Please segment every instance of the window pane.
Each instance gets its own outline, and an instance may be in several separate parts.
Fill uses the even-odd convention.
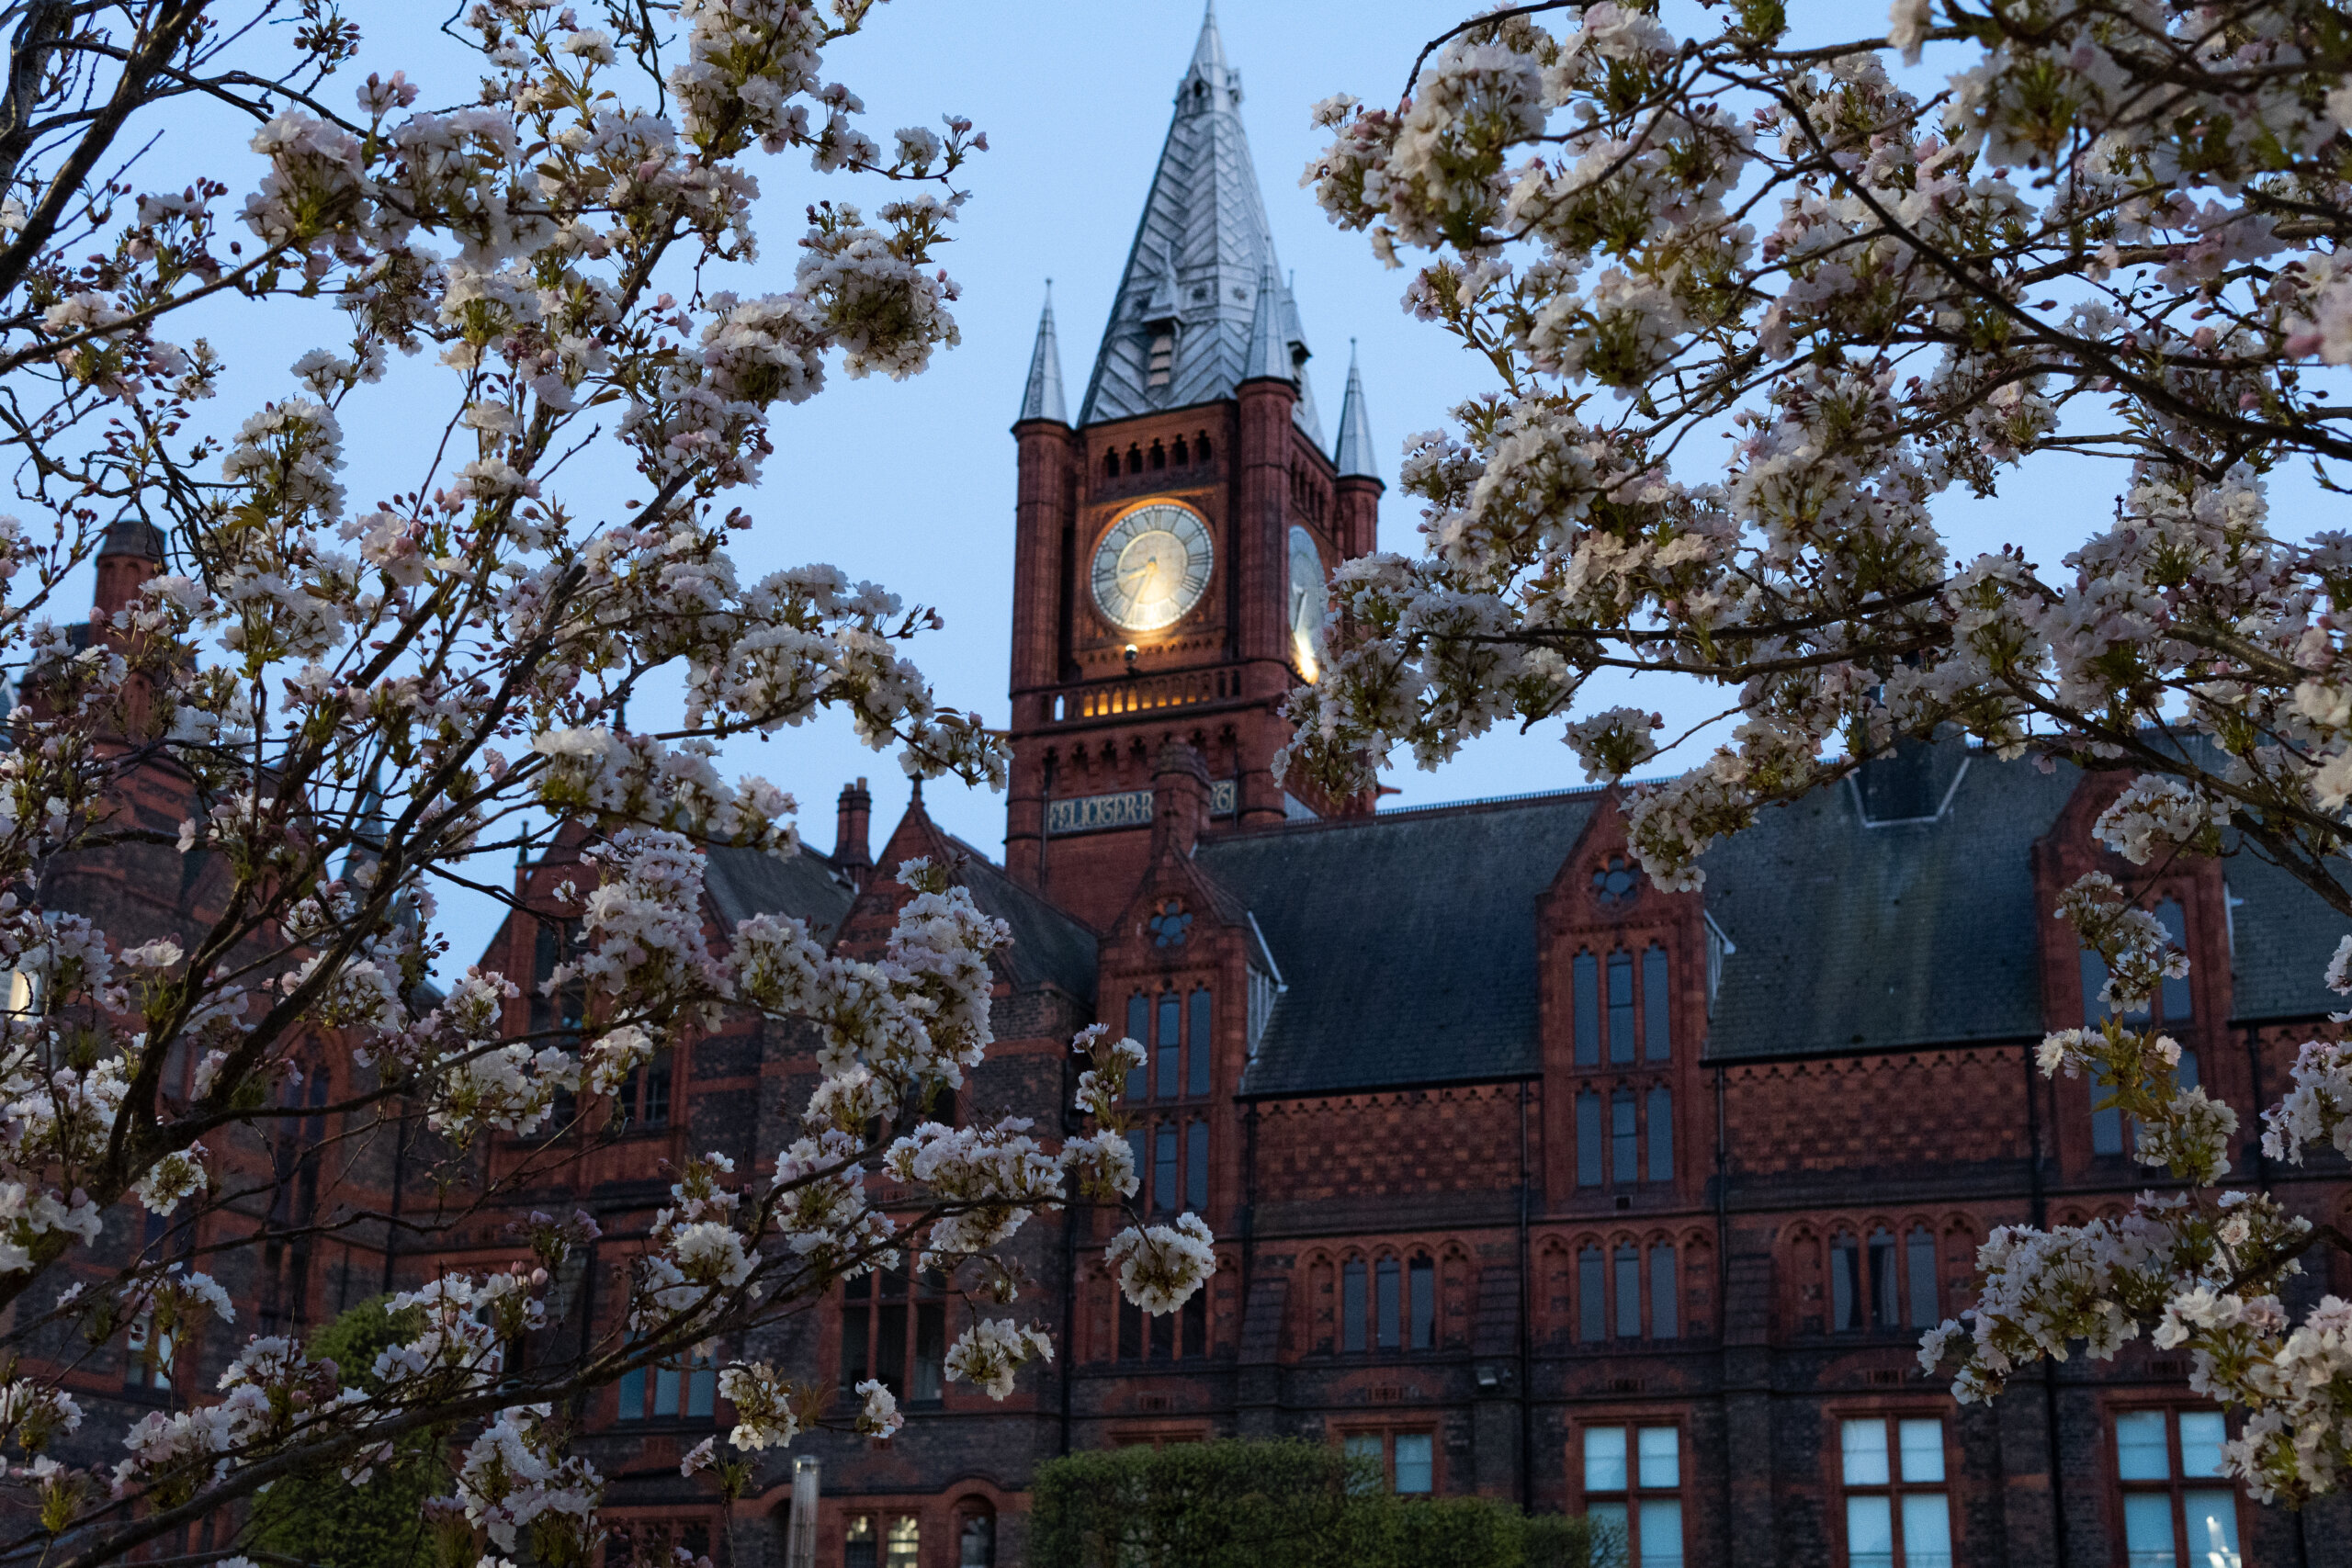
[[[654,1376],[653,1413],[656,1418],[673,1418],[680,1414],[681,1374],[674,1367],[656,1367]]]
[[[906,1398],[905,1374],[908,1334],[908,1308],[902,1303],[882,1305],[876,1311],[876,1377],[898,1398]]]
[[[1663,1085],[1653,1087],[1647,1095],[1647,1179],[1653,1182],[1670,1182],[1673,1179],[1673,1124],[1670,1089]]]
[[[1142,1358],[1145,1345],[1142,1311],[1121,1298],[1118,1306],[1118,1355],[1122,1359],[1135,1360]]]
[[[2104,1104],[2113,1090],[2102,1069],[2094,1067],[2087,1076],[2087,1089],[2092,1104],[2092,1153],[2103,1156],[2120,1155],[2124,1149],[2123,1117],[2120,1108]]]
[[[1628,1485],[1627,1430],[1622,1427],[1588,1427],[1584,1433],[1584,1488],[1589,1492],[1615,1492],[1626,1490]]]
[[[1871,1321],[1875,1325],[1887,1327],[1899,1326],[1901,1323],[1897,1295],[1895,1242],[1892,1233],[1882,1227],[1872,1233],[1869,1245],[1869,1258],[1871,1292]]]
[[[1612,1064],[1631,1064],[1634,1059],[1635,1021],[1634,1017],[1633,961],[1630,954],[1621,952],[1611,955],[1608,964],[1610,1059]]]
[[[1193,990],[1190,998],[1188,1075],[1188,1092],[1196,1097],[1209,1095],[1212,1084],[1213,1042],[1211,993],[1206,987]]]
[[[1209,1123],[1204,1120],[1194,1120],[1187,1127],[1186,1174],[1187,1205],[1196,1213],[1205,1213],[1209,1203]]]
[[[1395,1439],[1395,1490],[1400,1494],[1428,1494],[1433,1490],[1433,1465],[1432,1437],[1427,1434],[1398,1434]]]
[[[871,1517],[860,1516],[848,1521],[844,1540],[844,1568],[876,1568],[878,1544]]]
[[[2083,1003],[2083,1028],[2098,1029],[2109,1016],[2099,995],[2108,979],[2108,971],[2102,957],[2096,951],[2082,949],[2080,954],[2080,976]]]
[[[2227,1438],[2224,1418],[2220,1412],[2183,1412],[2177,1416],[2184,1476],[2190,1478],[2219,1477],[2224,1474],[2222,1449]]]
[[[1367,1461],[1384,1481],[1385,1476],[1382,1438],[1376,1434],[1352,1434],[1345,1437],[1342,1445],[1345,1455],[1352,1460]],[[1368,1490],[1373,1483],[1351,1479],[1348,1483],[1351,1491]]]
[[[1342,1349],[1359,1353],[1366,1348],[1366,1281],[1365,1266],[1360,1259],[1345,1263],[1342,1268],[1341,1310]]]
[[[1637,1338],[1641,1335],[1639,1261],[1637,1250],[1630,1245],[1618,1247],[1614,1255],[1615,1332],[1620,1338]]]
[[[1876,1416],[1863,1419],[1848,1419],[1841,1423],[1842,1477],[1846,1485],[1885,1485],[1891,1481],[1885,1419]]]
[[[1631,1089],[1619,1089],[1611,1095],[1612,1178],[1617,1183],[1630,1185],[1638,1179],[1638,1153],[1635,1098]]]
[[[1883,1495],[1852,1495],[1846,1499],[1847,1546],[1849,1568],[1894,1568],[1892,1512],[1890,1499]]]
[[[1603,1258],[1598,1246],[1588,1246],[1580,1250],[1578,1260],[1578,1280],[1579,1340],[1589,1343],[1600,1342],[1607,1337],[1604,1318],[1606,1299]]]
[[[2167,1450],[2165,1414],[2156,1410],[2119,1415],[2116,1423],[2119,1477],[2124,1480],[2167,1480],[2171,1474]]]
[[[1642,1427],[1638,1434],[1638,1479],[1643,1489],[1666,1489],[1679,1487],[1679,1429],[1672,1427]]]
[[[1376,1265],[1378,1347],[1385,1349],[1398,1348],[1401,1343],[1400,1272],[1397,1259],[1385,1257]]]
[[[1943,1432],[1940,1418],[1905,1418],[1898,1423],[1902,1480],[1908,1483],[1940,1483],[1945,1479]]]
[[[1577,1181],[1579,1186],[1599,1187],[1603,1181],[1604,1158],[1601,1100],[1598,1092],[1587,1089],[1577,1096]]]
[[[1148,1010],[1147,999],[1139,994],[1130,996],[1127,1008],[1125,1035],[1148,1049]],[[1148,1097],[1145,1066],[1140,1065],[1129,1072],[1125,1093],[1125,1099],[1130,1102],[1139,1101]]]
[[[1178,1176],[1178,1135],[1175,1124],[1170,1122],[1161,1123],[1157,1130],[1153,1197],[1157,1207],[1162,1210],[1173,1210],[1178,1204],[1180,1193]]]
[[[2171,1498],[2167,1494],[2160,1493],[2126,1494],[2123,1504],[2128,1568],[2177,1568],[2174,1547]]]
[[[1589,1504],[1586,1512],[1593,1532],[1592,1561],[1596,1568],[1619,1568],[1627,1562],[1628,1535],[1628,1515],[1626,1506],[1621,1502]]]
[[[1860,1255],[1858,1244],[1851,1235],[1841,1235],[1833,1239],[1830,1256],[1832,1280],[1832,1329],[1839,1331],[1861,1328]]]
[[[885,1568],[917,1568],[920,1562],[920,1535],[918,1519],[910,1516],[902,1516],[893,1520],[888,1529],[885,1556]]]
[[[962,1525],[959,1545],[959,1568],[994,1568],[994,1517],[983,1515],[967,1518]]]
[[[1643,976],[1643,1005],[1645,1059],[1652,1061],[1668,1061],[1670,1053],[1668,964],[1666,952],[1662,945],[1653,945],[1645,952]]]
[[[1599,1066],[1599,1036],[1600,987],[1598,960],[1590,953],[1577,954],[1573,965],[1573,988],[1575,1002],[1575,1063],[1581,1068]]]
[[[1136,1197],[1139,1204],[1148,1206],[1150,1200],[1152,1168],[1149,1155],[1148,1133],[1145,1128],[1137,1127],[1130,1130],[1126,1135],[1134,1168],[1139,1185]]]
[[[1181,1013],[1179,999],[1173,992],[1162,996],[1159,1000],[1156,1074],[1154,1090],[1157,1099],[1175,1099],[1182,1091],[1180,1072]]]
[[[1913,1494],[1902,1497],[1902,1509],[1905,1568],[1951,1568],[1951,1557],[1948,1503],[1943,1494]]]
[[[1417,1349],[1434,1348],[1434,1271],[1432,1260],[1419,1257],[1413,1261],[1409,1273],[1410,1293],[1410,1347]]]
[[[2184,1091],[2199,1087],[2200,1080],[2197,1051],[2184,1046],[2175,1070],[2176,1087]]]
[[[2189,1568],[2242,1568],[2238,1541],[2234,1493],[2228,1490],[2191,1489],[2184,1495]]]
[[[1181,1354],[1185,1357],[1198,1357],[1207,1354],[1207,1292],[1196,1290],[1185,1302],[1181,1313]]]
[[[1677,1300],[1679,1292],[1676,1247],[1669,1244],[1653,1246],[1650,1252],[1652,1337],[1660,1339],[1676,1337],[1679,1332]]]
[[[645,1415],[645,1372],[641,1367],[623,1373],[617,1383],[616,1419],[624,1421],[642,1420]],[[864,1377],[863,1366],[865,1355],[863,1310],[854,1314],[857,1320],[858,1337],[856,1347],[859,1379]],[[848,1371],[850,1361],[850,1346],[845,1338],[843,1348],[844,1372]],[[844,1313],[845,1334],[851,1314]],[[844,1387],[854,1386],[845,1381]]]
[[[868,1377],[869,1308],[851,1305],[842,1311],[840,1366],[840,1383],[844,1390],[851,1389]],[[642,1404],[642,1371],[624,1375],[624,1407],[629,1404],[626,1390],[626,1379],[632,1376],[638,1380],[639,1392],[637,1403]]]
[[[946,1348],[945,1314],[943,1303],[920,1303],[916,1308],[913,1378],[909,1395],[913,1401],[932,1401],[943,1398],[944,1360]]]
[[[1936,1245],[1933,1235],[1926,1227],[1915,1227],[1906,1239],[1910,1325],[1915,1327],[1932,1328],[1941,1320],[1936,1261]]]
[[[699,1359],[688,1375],[686,1415],[689,1418],[709,1418],[715,1412],[716,1371],[705,1357]]]
[[[1639,1568],[1680,1568],[1683,1562],[1680,1502],[1677,1501],[1645,1501],[1639,1504]]]

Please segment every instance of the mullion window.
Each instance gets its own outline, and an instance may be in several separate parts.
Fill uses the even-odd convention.
[[[2142,1410],[2120,1413],[2115,1418],[2116,1461],[2128,1568],[2236,1568],[2241,1562],[2234,1488],[2225,1471],[2222,1449],[2228,1436],[2223,1416],[2218,1411]]]
[[[1840,1460],[1844,1503],[1847,1568],[1950,1568],[1952,1561],[1942,1420],[1939,1417],[1898,1417],[1873,1416],[1840,1421]]]
[[[1683,1544],[1679,1430],[1674,1426],[1595,1426],[1581,1433],[1585,1512],[1595,1529],[1594,1561],[1611,1560],[1632,1568],[1683,1568]],[[1613,1559],[1603,1556],[1611,1544],[1615,1549]]]
[[[945,1275],[927,1269],[911,1284],[904,1269],[895,1268],[859,1276],[844,1282],[842,1318],[838,1386],[845,1397],[853,1394],[858,1383],[871,1379],[881,1382],[898,1400],[927,1404],[942,1399],[946,1344]],[[686,1389],[689,1415],[708,1413],[693,1407],[707,1404],[709,1397],[692,1385]]]

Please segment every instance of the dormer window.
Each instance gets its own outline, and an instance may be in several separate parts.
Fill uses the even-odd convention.
[[[1155,331],[1149,341],[1147,371],[1147,386],[1153,389],[1164,389],[1170,384],[1175,335],[1171,327],[1163,327]]]

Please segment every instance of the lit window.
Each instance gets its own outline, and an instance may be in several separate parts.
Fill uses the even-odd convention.
[[[884,1568],[918,1568],[921,1553],[919,1519],[911,1516],[900,1516],[892,1520],[888,1531],[884,1557]]]
[[[1678,1427],[1595,1427],[1582,1432],[1585,1506],[1596,1533],[1594,1561],[1613,1561],[1634,1568],[1680,1568],[1683,1559]]]
[[[2119,1414],[2115,1421],[2116,1459],[2129,1568],[2241,1568],[2235,1493],[2224,1472],[2222,1451],[2227,1434],[2221,1412],[2149,1410]]]
[[[877,1568],[877,1546],[873,1518],[861,1516],[851,1518],[847,1523],[844,1537],[844,1568]]]
[[[1869,1417],[1843,1420],[1840,1430],[1848,1568],[1951,1568],[1951,1552],[1942,1422],[1939,1417]]]

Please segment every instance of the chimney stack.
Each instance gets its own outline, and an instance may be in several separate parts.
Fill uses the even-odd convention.
[[[1151,852],[1155,860],[1165,851],[1189,858],[1208,817],[1209,782],[1204,763],[1196,749],[1188,744],[1172,740],[1162,747],[1155,762]]]
[[[854,884],[862,891],[872,875],[873,864],[869,845],[869,831],[872,800],[866,778],[861,776],[840,792],[837,808],[837,837],[832,857],[836,869],[848,875]]]

